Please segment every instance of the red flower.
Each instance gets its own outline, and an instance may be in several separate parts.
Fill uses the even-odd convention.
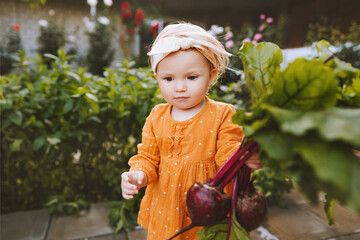
[[[152,25],[151,30],[152,33],[155,37],[158,33],[158,31],[159,23],[155,23],[157,24]]]
[[[130,35],[133,34],[134,34],[134,29],[129,28],[129,29],[126,30],[126,33]]]
[[[126,1],[124,2],[120,5],[120,11],[122,11],[129,8],[130,7],[130,3]]]
[[[126,10],[123,14],[122,12],[122,19],[127,19],[131,17],[132,16],[132,12],[130,10]]]
[[[22,28],[21,27],[19,24],[15,24],[12,26],[13,30],[18,31]]]
[[[139,9],[136,10],[135,17],[135,25],[138,26],[140,25],[143,20],[144,22],[145,16],[144,12],[143,10],[139,8]]]

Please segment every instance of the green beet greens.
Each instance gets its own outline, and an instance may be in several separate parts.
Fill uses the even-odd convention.
[[[247,109],[239,109],[233,117],[233,122],[243,127],[246,137],[245,142],[256,141],[260,148],[260,160],[268,167],[291,178],[311,203],[318,203],[319,193],[325,193],[324,209],[330,225],[334,223],[334,202],[340,202],[360,215],[360,161],[356,158],[354,151],[360,148],[360,70],[341,60],[329,50],[330,44],[324,40],[315,44],[320,57],[311,60],[300,58],[289,64],[284,70],[279,69],[283,59],[282,52],[276,44],[264,42],[255,46],[250,43],[244,43],[238,53],[243,63],[246,83],[251,95],[251,106]],[[198,233],[199,239],[216,239],[205,233],[228,231],[225,224],[205,228]],[[230,237],[230,239],[249,239],[247,232]],[[239,232],[236,219],[232,221],[231,232]]]

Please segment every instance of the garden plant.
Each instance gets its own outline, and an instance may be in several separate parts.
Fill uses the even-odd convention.
[[[20,53],[19,71],[0,77],[1,129],[1,175],[2,213],[41,208],[48,206],[52,213],[76,213],[90,202],[119,200],[121,195],[120,182],[120,173],[127,168],[127,159],[135,153],[144,121],[153,106],[162,101],[158,97],[158,88],[150,70],[146,68],[131,69],[131,63],[125,61],[122,67],[115,71],[107,69],[104,78],[86,72],[84,68],[70,70],[69,59],[61,48],[56,56],[48,54],[44,57],[53,59],[52,67],[48,69],[43,58],[28,59],[24,52]]]

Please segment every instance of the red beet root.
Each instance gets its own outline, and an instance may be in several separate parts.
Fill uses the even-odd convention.
[[[264,222],[267,212],[267,202],[265,197],[260,191],[254,190],[244,194],[239,194],[236,201],[236,211],[235,209],[236,218],[241,225],[246,231],[250,232],[256,229]]]
[[[188,190],[186,201],[188,209],[192,223],[173,236],[169,240],[174,238],[180,234],[187,231],[196,226],[211,226],[216,224],[225,218],[228,213],[230,209],[231,201],[226,194],[220,191],[216,188],[206,183],[196,183]]]
[[[216,188],[208,184],[204,183],[195,183],[188,192],[186,200],[189,213],[193,223],[199,226],[209,226],[213,225],[217,223],[225,218],[230,209],[231,201],[225,193],[221,192]]]

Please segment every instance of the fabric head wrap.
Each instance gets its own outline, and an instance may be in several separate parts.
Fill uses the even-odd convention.
[[[201,53],[215,66],[214,59],[209,52],[204,50],[207,48],[212,52],[223,54],[228,55],[226,56],[231,56],[231,54],[220,48],[208,42],[203,40],[186,37],[178,37],[168,36],[170,37],[165,37],[161,39],[153,45],[151,51],[147,54],[152,57],[152,69],[156,74],[156,68],[159,62],[163,59],[169,54],[177,51],[181,49],[184,50],[191,48],[196,48]]]

